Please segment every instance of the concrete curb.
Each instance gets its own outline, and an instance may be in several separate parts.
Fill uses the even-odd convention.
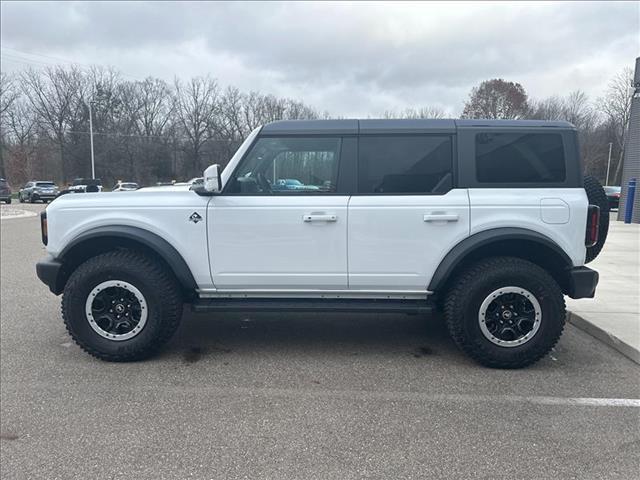
[[[12,215],[0,216],[0,220],[4,221],[5,220],[15,219],[32,217],[38,215],[37,213],[28,211],[23,211],[25,212],[17,215]]]
[[[640,365],[640,350],[624,342],[614,335],[574,313],[569,311],[567,315],[567,322],[570,323],[580,329],[616,350],[636,363]]]

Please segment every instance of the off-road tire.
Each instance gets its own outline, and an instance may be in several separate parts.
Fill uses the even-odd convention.
[[[589,204],[596,205],[600,208],[600,217],[598,235],[598,240],[595,245],[591,247],[587,247],[585,263],[589,263],[597,257],[601,251],[607,238],[608,233],[610,216],[609,209],[609,202],[603,187],[595,177],[591,176],[584,176],[584,188],[588,198]]]
[[[128,250],[118,250],[105,253],[91,258],[79,266],[70,277],[65,287],[62,300],[62,314],[67,330],[78,345],[88,353],[102,360],[118,362],[139,360],[149,357],[158,351],[172,336],[178,327],[181,319],[183,304],[180,288],[172,273],[156,260],[140,252]],[[90,325],[85,310],[85,304],[90,293],[98,284],[110,280],[119,280],[127,282],[137,288],[146,300],[148,316],[145,324],[138,334],[126,340],[116,341],[105,338],[97,333]]]
[[[566,312],[563,294],[556,281],[542,268],[528,261],[512,257],[495,257],[480,261],[470,266],[455,279],[445,297],[444,308],[444,317],[451,336],[459,348],[475,360],[483,365],[494,368],[522,368],[534,363],[546,355],[558,341],[564,328]],[[480,307],[485,298],[497,289],[513,285],[525,289],[532,293],[540,304],[542,314],[539,329],[526,343],[513,347],[498,346],[485,337],[480,329],[479,318]]]

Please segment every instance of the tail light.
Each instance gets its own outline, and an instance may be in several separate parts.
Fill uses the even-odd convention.
[[[590,247],[594,246],[598,242],[598,237],[600,214],[600,208],[595,205],[589,205],[588,210],[587,219],[587,223],[585,241],[585,246]]]
[[[48,228],[46,210],[42,212],[41,212],[40,216],[42,241],[44,245],[47,245],[48,241]]]

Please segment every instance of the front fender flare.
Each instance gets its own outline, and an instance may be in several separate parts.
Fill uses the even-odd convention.
[[[123,225],[114,225],[112,226],[102,226],[90,229],[79,235],[70,242],[60,253],[57,258],[64,263],[66,257],[73,254],[73,250],[81,244],[91,240],[108,237],[113,238],[120,238],[140,244],[151,250],[165,261],[173,272],[177,280],[186,291],[197,290],[197,284],[187,264],[184,259],[176,249],[168,242],[156,234],[144,229],[136,227]]]

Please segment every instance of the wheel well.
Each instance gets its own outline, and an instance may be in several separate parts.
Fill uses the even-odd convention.
[[[180,276],[164,257],[153,248],[143,242],[133,238],[129,238],[117,235],[100,235],[102,236],[88,238],[73,245],[66,251],[64,251],[62,256],[63,266],[61,273],[62,278],[60,280],[62,289],[71,275],[80,265],[89,259],[96,256],[110,251],[127,249],[139,252],[151,258],[160,263],[170,272],[175,276],[182,288],[184,299],[190,299],[195,295],[195,291],[192,285],[188,285]]]
[[[462,256],[448,273],[437,289],[444,292],[450,288],[451,284],[459,274],[471,264],[479,260],[492,257],[505,256],[515,257],[530,261],[544,269],[556,280],[564,293],[569,291],[569,277],[566,270],[572,266],[567,263],[566,257],[552,247],[532,239],[501,239],[477,247]]]

